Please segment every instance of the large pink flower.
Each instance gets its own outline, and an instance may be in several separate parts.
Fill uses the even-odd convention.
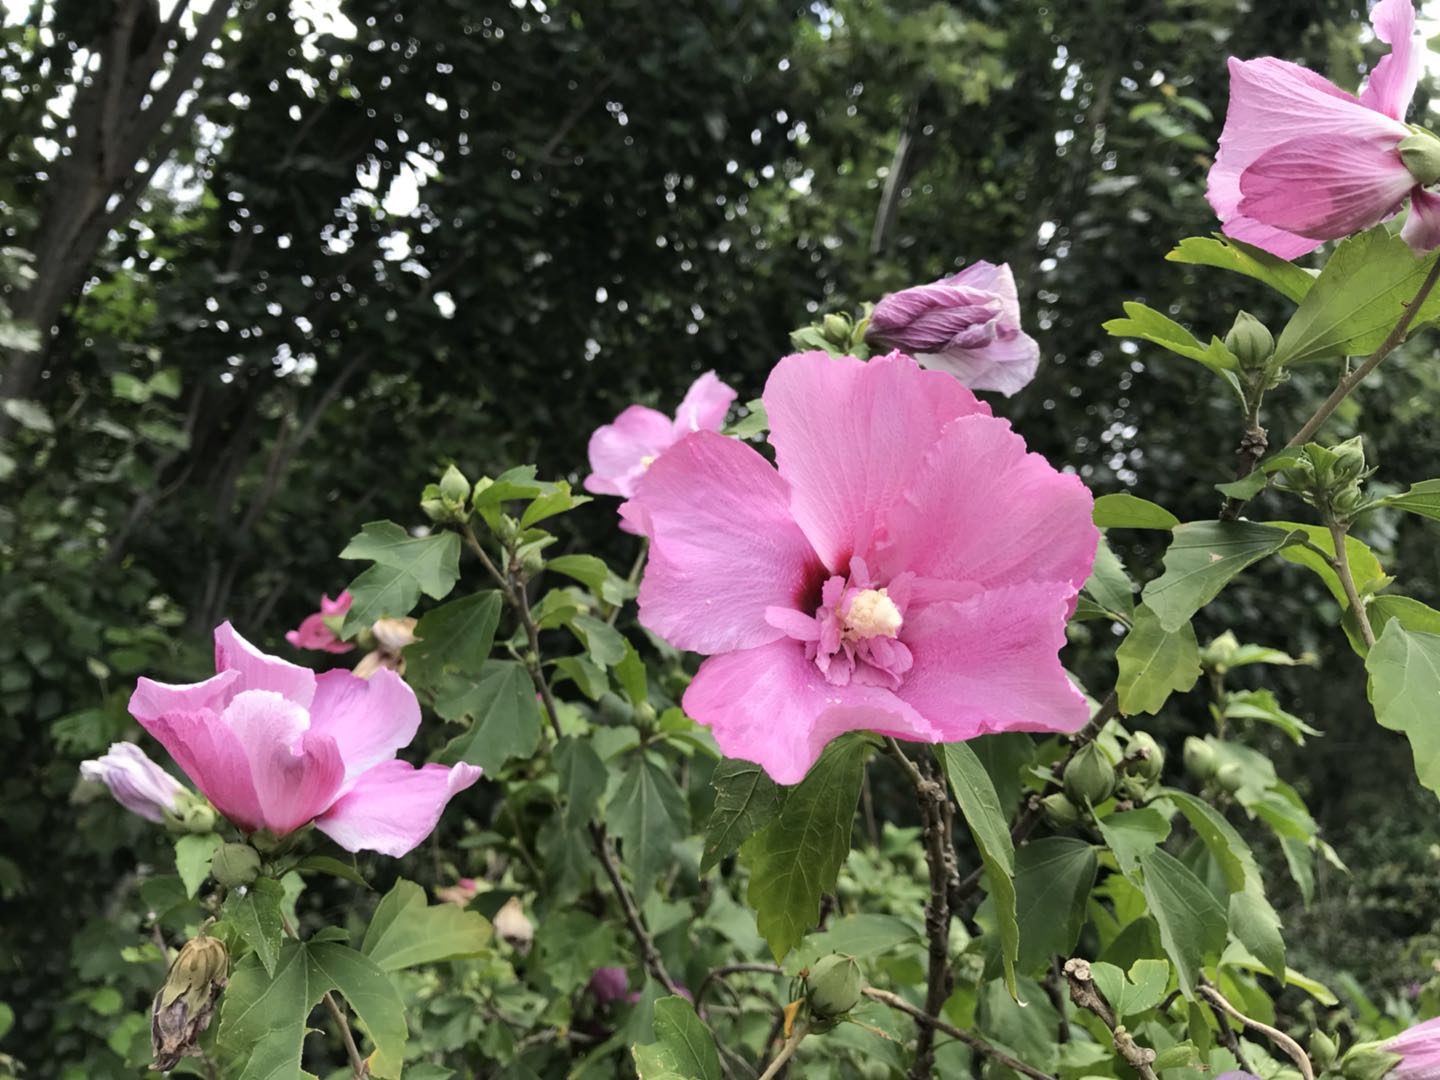
[[[348,590],[343,592],[334,600],[322,594],[319,611],[305,617],[297,629],[289,631],[285,635],[288,642],[297,648],[323,651],[339,654],[347,652],[354,648],[353,644],[341,641],[326,621],[345,614],[352,605],[353,599]]]
[[[1231,98],[1217,157],[1209,175],[1207,196],[1229,235],[1291,260],[1320,244],[1372,226],[1396,213],[1409,195],[1413,208],[1402,233],[1417,254],[1440,246],[1440,197],[1426,191],[1401,156],[1400,143],[1415,134],[1403,121],[1417,84],[1424,54],[1415,37],[1415,12],[1411,0],[1380,0],[1370,15],[1377,36],[1393,48],[1377,65],[1358,99],[1303,67],[1270,57],[1247,61],[1230,58]],[[1417,166],[1418,179],[1433,183],[1429,168]]]
[[[779,471],[742,441],[702,431],[685,438],[656,461],[620,513],[653,543],[639,598],[641,622],[679,648],[709,654],[683,698],[688,713],[710,727],[725,754],[759,763],[780,783],[800,781],[828,741],[849,730],[874,730],[921,742],[957,741],[995,730],[1075,731],[1088,719],[1084,699],[1067,678],[1057,658],[1072,600],[1090,571],[1099,535],[1091,522],[1092,497],[1078,478],[1057,472],[959,382],[896,352],[868,363],[811,352],[781,359],[764,393]]]
[[[1381,1044],[1381,1049],[1400,1055],[1402,1059],[1387,1076],[1387,1080],[1433,1080],[1440,1075],[1440,1017],[1420,1023]]]
[[[981,261],[950,277],[885,296],[871,313],[866,335],[871,342],[913,354],[924,366],[949,372],[971,389],[999,391],[1009,397],[1034,379],[1040,356],[1038,343],[1022,330],[1016,287],[1010,267]]]
[[[613,423],[598,428],[590,438],[588,452],[592,472],[584,481],[585,488],[594,493],[630,497],[634,492],[636,484],[650,466],[665,450],[690,433],[703,430],[719,431],[736,393],[711,371],[700,376],[689,388],[674,419],[646,406],[633,405],[624,410]]]
[[[311,822],[349,851],[367,849],[398,857],[416,847],[434,828],[450,797],[476,782],[482,770],[469,765],[415,767],[395,757],[413,739],[420,722],[420,709],[412,689],[395,673],[381,669],[367,681],[341,669],[320,674],[263,653],[239,636],[228,622],[214,630],[217,675],[196,685],[174,686],[141,678],[129,704],[130,712],[167,750],[218,811],[247,833],[264,829],[281,836]]]

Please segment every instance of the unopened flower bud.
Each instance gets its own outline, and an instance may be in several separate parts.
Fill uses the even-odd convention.
[[[1331,448],[1335,458],[1332,475],[1336,482],[1348,482],[1358,479],[1365,470],[1366,463],[1362,437],[1356,436]]]
[[[1365,494],[1358,485],[1352,485],[1334,494],[1329,502],[1337,519],[1347,520],[1354,516],[1365,504],[1366,500]]]
[[[1242,369],[1251,371],[1263,368],[1273,354],[1275,345],[1273,336],[1266,326],[1248,312],[1240,311],[1225,339],[1225,345],[1239,361]]]
[[[1308,1047],[1310,1056],[1318,1071],[1323,1072],[1329,1070],[1338,1057],[1338,1048],[1336,1042],[1323,1031],[1317,1029],[1311,1033]]]
[[[494,929],[499,936],[522,954],[528,952],[534,937],[534,926],[524,912],[523,907],[518,896],[512,896],[497,912],[493,920]]]
[[[1054,828],[1063,829],[1072,827],[1079,823],[1080,815],[1076,807],[1063,792],[1056,792],[1040,800],[1041,810],[1047,822]]]
[[[1115,770],[1101,749],[1093,742],[1083,747],[1071,760],[1064,770],[1063,782],[1065,793],[1078,806],[1099,804],[1109,797],[1115,788],[1117,780]]]
[[[1157,742],[1148,733],[1139,732],[1132,735],[1129,742],[1126,766],[1127,772],[1147,782],[1152,782],[1159,779],[1164,766],[1164,754]]]
[[[521,568],[527,578],[533,578],[539,575],[545,568],[545,562],[542,552],[537,548],[528,548],[521,557]]]
[[[462,506],[470,496],[470,484],[461,471],[453,465],[448,466],[439,483],[439,489],[441,497],[445,502],[453,506]]]
[[[1200,659],[1203,667],[1224,672],[1233,661],[1239,650],[1239,643],[1233,631],[1227,630],[1207,644],[1201,651]]]
[[[147,820],[158,823],[179,812],[183,802],[190,794],[188,790],[157,764],[151,761],[140,747],[130,741],[111,744],[108,752],[100,758],[81,762],[80,776],[87,781],[103,783],[122,806]]]
[[[1233,794],[1244,784],[1244,775],[1242,767],[1237,762],[1230,762],[1220,766],[1215,774],[1215,781],[1222,789]]]
[[[1419,130],[1399,142],[1399,151],[1403,164],[1421,186],[1428,186],[1440,180],[1440,140],[1429,131]]]
[[[850,319],[847,315],[835,313],[826,314],[822,322],[822,332],[828,341],[838,346],[849,346],[853,327]]]
[[[217,998],[227,982],[228,954],[220,940],[202,935],[188,942],[180,951],[171,965],[164,983],[154,999],[152,1011],[152,1044],[155,1056],[154,1069],[164,1072],[169,1071],[185,1056],[199,1053],[198,1036],[209,1026]]]
[[[860,1001],[863,988],[863,979],[858,963],[851,955],[834,954],[823,958],[812,967],[807,982],[809,1004],[812,1013],[822,1019],[835,1019],[851,1011]]]
[[[258,877],[260,868],[260,855],[246,843],[225,843],[217,850],[212,859],[211,874],[219,884],[231,889],[251,884]]]
[[[213,832],[218,819],[216,812],[203,797],[184,788],[176,799],[176,806],[164,815],[165,824],[173,831],[197,834],[203,834]]]
[[[1150,781],[1138,775],[1126,775],[1121,778],[1117,788],[1117,794],[1120,798],[1134,802],[1143,800],[1150,786]]]
[[[1340,1070],[1345,1080],[1381,1080],[1403,1060],[1402,1055],[1385,1049],[1382,1043],[1374,1042],[1358,1043],[1345,1054],[1340,1063]]]
[[[1202,784],[1214,777],[1219,766],[1218,758],[1214,749],[1208,742],[1194,736],[1188,736],[1185,741],[1183,749],[1183,762],[1186,772],[1197,782]]]
[[[442,499],[437,496],[421,498],[420,507],[429,520],[438,523],[443,523],[449,521],[453,515]],[[433,489],[439,491],[435,485],[428,485],[426,491]]]

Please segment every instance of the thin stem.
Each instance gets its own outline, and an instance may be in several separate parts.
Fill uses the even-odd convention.
[[[1386,339],[1353,371],[1341,378],[1332,392],[1300,429],[1286,444],[1286,450],[1308,443],[1344,400],[1351,394],[1361,381],[1403,342],[1412,324],[1440,278],[1440,259],[1436,259],[1416,293]],[[1223,519],[1234,520],[1247,500],[1230,498],[1220,512]]]
[[[1253,1074],[1253,1070],[1250,1065],[1239,1040],[1224,1012],[1213,1002],[1207,1002],[1216,1018],[1220,1042],[1228,1049],[1235,1058],[1240,1067],[1244,1072]]]
[[[665,988],[669,994],[683,996],[681,988],[671,978],[644,923],[643,918],[620,873],[617,865],[610,852],[608,837],[602,824],[591,822],[589,827],[595,852],[615,890],[621,905],[623,914],[640,950],[645,967]]]
[[[1035,1080],[1056,1080],[1053,1076],[1031,1067],[992,1046],[984,1040],[912,1005],[903,998],[892,992],[872,987],[867,987],[862,991],[865,996],[908,1015],[924,1028],[932,1028],[957,1040],[1015,1072]]]
[[[801,1024],[796,1026],[792,1033],[774,1059],[760,1076],[758,1080],[773,1080],[777,1077],[798,1048],[800,1043],[808,1033],[808,1029],[805,1025]]]
[[[338,1029],[346,1049],[354,1077],[358,1080],[362,1080],[369,1074],[365,1060],[361,1055],[353,1037],[346,1015],[335,1000],[332,993],[327,991],[322,1000]]]
[[[1140,1046],[1124,1027],[1094,982],[1090,964],[1083,959],[1073,958],[1065,962],[1063,973],[1068,981],[1071,1000],[1076,1006],[1091,1012],[1111,1031],[1115,1048],[1128,1065],[1144,1080],[1159,1080],[1152,1066],[1157,1057],[1156,1050]]]
[[[737,963],[716,968],[706,974],[695,993],[695,1007],[698,1012],[709,986],[713,983],[720,982],[729,974],[749,973],[779,976],[784,974],[783,969],[776,965],[756,963]]]
[[[638,553],[626,580],[631,587],[636,586],[646,563],[649,547],[649,538],[643,538]],[[614,605],[608,614],[606,620],[609,626],[614,626],[624,606],[623,602]]]
[[[1286,1053],[1295,1063],[1305,1080],[1314,1080],[1315,1075],[1312,1063],[1303,1048],[1285,1032],[1247,1016],[1234,1007],[1215,987],[1206,983],[1199,987],[1200,994],[1223,1011],[1246,1026],[1266,1036]]]
[[[1341,583],[1351,610],[1355,617],[1362,637],[1367,647],[1374,647],[1376,639],[1366,611],[1355,584],[1349,562],[1346,540],[1347,526],[1331,523],[1329,529],[1335,549],[1332,565]]]

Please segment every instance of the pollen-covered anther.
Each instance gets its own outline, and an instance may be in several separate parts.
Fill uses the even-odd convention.
[[[854,595],[844,616],[844,637],[849,640],[866,640],[877,637],[896,638],[903,625],[903,618],[900,610],[884,588],[876,589],[862,589]]]

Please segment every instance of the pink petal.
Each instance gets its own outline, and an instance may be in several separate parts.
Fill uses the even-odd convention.
[[[799,643],[786,639],[756,648],[712,657],[704,662],[684,695],[685,712],[710,728],[726,756],[759,763],[778,784],[799,783],[829,741],[850,730],[872,730],[915,741],[937,741],[938,733],[917,712],[888,689],[855,684],[839,687],[830,685]]]
[[[1335,135],[1362,139],[1387,135],[1397,143],[1410,133],[1404,125],[1367,107],[1321,77],[1300,66],[1270,57],[1247,61],[1230,58],[1231,97],[1218,152],[1208,180],[1207,197],[1230,235],[1289,259],[1317,245],[1241,213],[1241,176],[1261,155],[1281,141]]]
[[[1371,11],[1370,19],[1378,39],[1392,46],[1392,51],[1378,62],[1360,96],[1362,104],[1396,120],[1403,120],[1415,92],[1423,66],[1425,51],[1423,43],[1416,40],[1416,15],[1412,0],[1380,0]]]
[[[245,832],[254,832],[265,826],[265,820],[252,778],[249,756],[238,738],[214,712],[207,710],[187,711],[175,710],[137,717],[143,727],[161,743],[184,772],[220,813]]]
[[[99,758],[81,762],[79,770],[83,779],[104,783],[118,802],[133,813],[155,823],[163,823],[165,812],[175,810],[177,799],[187,789],[150,759],[140,747],[130,742],[112,743],[106,754]]]
[[[1412,190],[1410,212],[1401,232],[1402,237],[1417,256],[1423,256],[1440,246],[1440,197],[1418,186]]]
[[[1394,137],[1386,134],[1363,138],[1347,136],[1316,136],[1287,140],[1262,154],[1242,173],[1240,212],[1245,216],[1315,240],[1338,239],[1376,224],[1393,214],[1416,181],[1401,160]]]
[[[766,621],[766,608],[775,606],[803,609],[807,592],[822,573],[811,547],[790,514],[790,490],[759,453],[741,441],[704,431],[687,436],[658,459],[638,486],[635,496],[621,507],[621,516],[653,542],[639,594],[640,622],[678,648],[709,654],[756,646],[780,638],[783,632]]]
[[[633,405],[622,412],[613,423],[596,429],[589,441],[588,454],[592,472],[584,481],[586,491],[628,497],[634,493],[634,486],[647,469],[646,458],[656,458],[675,441],[674,424],[670,419],[657,411],[643,406]]]
[[[934,598],[938,591],[925,578],[990,588],[1032,581],[1058,582],[1077,591],[1091,572],[1099,534],[1092,522],[1093,496],[1078,477],[1057,471],[1043,456],[1026,452],[1025,443],[1002,419],[972,415],[949,424],[912,478],[903,500],[889,515],[890,542],[883,548],[879,562],[886,576],[912,570],[921,580],[916,587],[923,598]]]
[[[955,380],[939,372],[923,372],[910,357],[895,353],[865,363],[850,357],[832,358],[818,351],[784,357],[771,373],[764,394],[780,474],[791,484],[793,515],[830,571],[844,573],[852,555],[868,556],[890,505],[898,499],[944,425],[956,417],[990,413],[988,408]]]
[[[330,806],[344,779],[345,767],[334,738],[308,730],[311,721],[305,709],[270,690],[246,690],[236,695],[221,717],[245,752],[266,828],[278,836],[294,831]]]
[[[1383,1049],[1402,1055],[1402,1060],[1387,1076],[1387,1080],[1431,1080],[1440,1075],[1440,1017],[1414,1025],[1382,1044]]]
[[[322,595],[320,606],[320,614],[324,616],[332,616],[344,614],[349,610],[353,602],[353,597],[347,589],[343,592],[333,601],[326,595]]]
[[[361,776],[355,786],[316,821],[316,826],[349,851],[372,850],[397,858],[414,849],[432,832],[451,797],[476,783],[481,774],[480,768],[462,763],[452,767],[430,764],[418,769],[404,761],[394,760],[381,763]]]
[[[370,679],[362,679],[343,669],[335,669],[318,676],[315,696],[310,709],[310,731],[333,738],[343,759],[346,784],[351,783],[362,773],[380,763],[394,758],[397,751],[411,743],[421,722],[420,708],[413,690],[393,671],[381,668]]]
[[[675,437],[679,438],[694,431],[705,430],[719,431],[722,427],[729,408],[737,396],[737,392],[721,381],[711,370],[700,376],[689,388],[676,414],[674,425]]]
[[[963,603],[935,603],[909,616],[904,637],[915,662],[897,693],[935,728],[941,741],[959,741],[990,732],[1011,731],[1073,732],[1084,726],[1090,716],[1085,698],[1064,673],[1057,654],[1065,642],[1065,625],[1071,592],[1059,583],[1018,585],[989,591]]]
[[[239,635],[228,620],[215,629],[214,636],[216,665],[217,672],[239,671],[238,690],[273,690],[303,709],[309,705],[314,693],[315,674],[309,669],[263,653]]]
[[[139,678],[128,705],[131,715],[143,726],[161,715],[174,712],[220,712],[233,696],[241,679],[241,673],[232,670],[222,672],[200,683],[181,685],[164,684],[145,677]]]
[[[970,389],[996,391],[1010,397],[1032,381],[1038,369],[1040,355],[1039,344],[1025,332],[1016,330],[1002,333],[995,341],[979,349],[949,349],[942,353],[921,355],[917,358],[924,368],[948,372]]]
[[[285,632],[286,641],[297,648],[335,653],[343,653],[351,650],[353,645],[340,641],[325,621],[325,616],[317,612],[305,617],[297,629]]]

